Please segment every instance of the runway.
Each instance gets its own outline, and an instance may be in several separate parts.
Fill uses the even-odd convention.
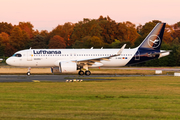
[[[35,80],[40,81],[59,82],[66,82],[66,80],[74,79],[78,78],[79,80],[79,77],[85,81],[91,80],[103,80],[101,79],[98,79],[98,77],[125,77],[140,76],[144,73],[138,72],[136,74],[136,70],[141,70],[146,71],[147,70],[151,71],[149,74],[151,74],[152,75],[144,75],[147,76],[152,76],[155,72],[151,72],[156,70],[168,71],[167,74],[168,74],[170,70],[170,74],[172,74],[174,72],[179,72],[180,70],[179,66],[175,68],[175,67],[153,67],[116,67],[112,68],[106,67],[102,67],[99,69],[94,69],[92,73],[95,73],[89,76],[80,76],[76,74],[64,74],[54,75],[50,73],[50,69],[48,68],[32,68],[32,72],[31,76],[27,76],[26,74],[27,68],[23,68],[6,66],[2,67],[1,65],[0,70],[0,82],[31,82]],[[126,71],[121,74],[121,70],[125,70]],[[111,72],[111,69],[114,70],[114,69],[116,70]],[[129,70],[135,72],[130,72],[129,74]],[[102,69],[108,69],[106,70],[100,70]],[[144,74],[148,74],[148,73],[145,72],[146,73]],[[104,81],[106,78],[103,79]],[[128,75],[131,74],[133,75]],[[117,69],[117,73],[116,71]],[[102,72],[99,72],[100,71]],[[11,75],[12,74],[14,75]]]
[[[169,71],[174,71],[172,72],[176,71],[180,71],[180,70],[179,66],[178,68],[174,68],[162,67],[130,67],[132,68],[126,67],[114,68],[110,68],[104,67],[100,69],[115,69],[128,70],[151,70],[155,71],[156,70]]]
[[[68,77],[68,75],[33,75],[29,76],[25,75],[0,75],[0,82],[26,82],[41,81],[45,81],[60,82],[65,82],[65,77]]]
[[[45,81],[48,82],[66,82],[66,80],[73,80],[79,78],[80,78],[79,80],[87,81],[102,80],[107,80],[105,79],[97,79],[99,78],[97,77],[132,77],[143,76],[141,75],[95,75],[87,76],[71,75],[33,75],[29,76],[25,75],[0,75],[0,82],[38,82],[36,81],[41,82]],[[142,75],[145,76],[172,76],[170,75]],[[93,78],[97,78],[96,80]]]

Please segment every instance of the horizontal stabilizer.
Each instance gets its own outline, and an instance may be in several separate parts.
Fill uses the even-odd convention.
[[[164,51],[161,50],[161,52],[157,52],[150,54],[153,55],[158,55],[164,53],[168,53],[173,51],[171,50],[166,51],[162,50]]]

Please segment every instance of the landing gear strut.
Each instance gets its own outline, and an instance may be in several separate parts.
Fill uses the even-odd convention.
[[[79,64],[78,69],[79,70],[81,70],[77,73],[82,76],[83,74],[84,76],[84,74],[88,76],[92,74],[91,73],[88,69],[88,64],[87,64],[80,66]],[[81,69],[86,69],[86,71],[85,72]]]
[[[31,68],[30,66],[28,69],[27,76],[30,76],[32,74],[30,72]]]

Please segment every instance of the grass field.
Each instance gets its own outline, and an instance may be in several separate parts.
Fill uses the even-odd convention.
[[[107,74],[105,75],[110,74],[110,75],[115,74],[113,75],[118,74],[125,75],[129,74],[127,75],[132,74],[130,75],[139,74],[137,75],[141,74],[146,75],[146,74],[150,75],[155,74],[155,71],[153,70],[139,70],[123,69],[101,69],[93,68],[93,69],[91,68],[90,70],[93,75],[100,74]],[[28,68],[11,67],[9,66],[1,66],[0,69],[0,74],[26,74],[28,70]],[[51,71],[51,69],[49,68],[31,68],[31,74],[52,74]],[[172,73],[172,72],[167,71],[163,71],[163,74]],[[77,73],[72,73],[74,74],[78,74],[78,70]],[[63,73],[58,73],[61,74]]]
[[[151,119],[180,119],[180,78],[172,76],[157,76],[153,77],[120,77],[115,80],[94,81],[84,82],[75,82],[71,83],[59,82],[50,82],[30,83],[26,82],[22,83],[0,83],[0,119],[5,120],[37,119],[38,120],[50,119],[71,120],[112,120]]]

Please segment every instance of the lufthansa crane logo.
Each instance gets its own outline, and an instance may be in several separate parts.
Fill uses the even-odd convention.
[[[161,42],[161,38],[160,40],[159,36],[155,35],[151,35],[148,39],[148,45],[153,48],[157,48],[160,44]]]

